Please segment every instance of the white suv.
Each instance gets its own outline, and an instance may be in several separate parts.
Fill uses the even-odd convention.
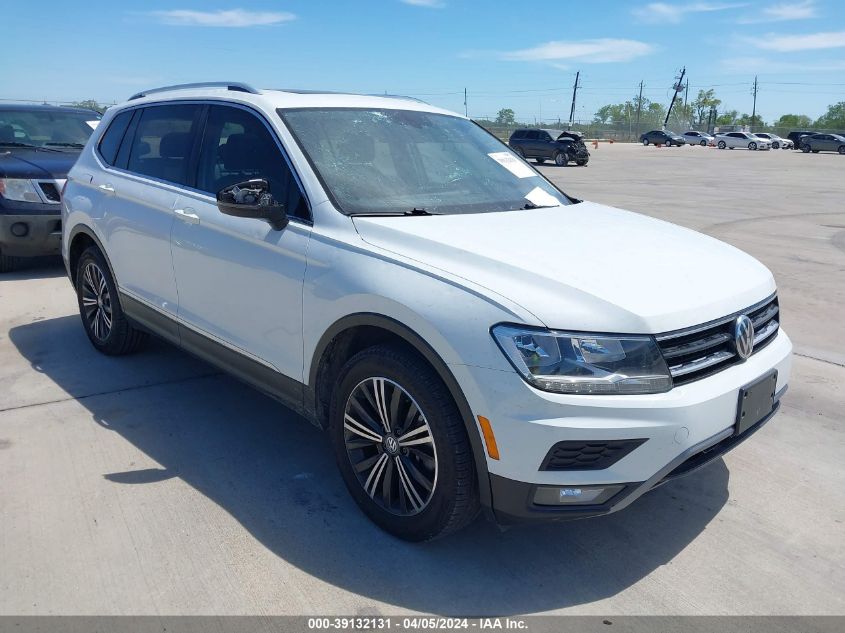
[[[70,173],[64,194],[64,259],[78,298],[84,327],[94,347],[109,355],[136,351],[150,331],[271,394],[329,433],[344,482],[363,511],[383,528],[407,540],[428,540],[466,525],[482,509],[499,523],[580,518],[620,510],[654,487],[716,458],[758,429],[775,414],[789,377],[791,343],[780,327],[775,283],[769,271],[753,258],[715,239],[649,217],[571,198],[485,130],[464,117],[407,98],[255,89],[234,83],[179,86],[145,92],[109,110]]]

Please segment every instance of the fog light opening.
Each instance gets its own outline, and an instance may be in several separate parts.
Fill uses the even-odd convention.
[[[29,230],[28,224],[23,222],[18,222],[10,225],[10,231],[14,236],[19,237],[24,237],[28,234]]]

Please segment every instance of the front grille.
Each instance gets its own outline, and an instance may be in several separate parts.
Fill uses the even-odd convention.
[[[39,181],[38,183],[41,190],[46,198],[51,202],[59,203],[61,199],[59,191],[55,184],[55,183],[47,181]]]
[[[579,440],[558,442],[551,448],[539,468],[546,471],[553,470],[557,471],[566,470],[599,470],[607,468],[624,457],[647,440],[639,439],[595,441],[583,441]]]
[[[675,386],[685,384],[713,374],[739,362],[734,340],[734,327],[737,316],[745,314],[753,321],[755,335],[752,354],[757,352],[774,339],[779,327],[778,315],[779,309],[777,297],[773,296],[764,301],[740,312],[706,324],[660,335],[656,338],[669,368]]]

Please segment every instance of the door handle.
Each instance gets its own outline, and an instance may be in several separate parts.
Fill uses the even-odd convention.
[[[108,184],[102,184],[97,187],[102,190],[110,193],[114,193],[115,189],[114,189],[113,185],[106,183]]]
[[[193,209],[189,208],[178,208],[174,210],[174,213],[178,215],[186,222],[192,224],[199,224],[200,220],[199,216],[195,213]]]

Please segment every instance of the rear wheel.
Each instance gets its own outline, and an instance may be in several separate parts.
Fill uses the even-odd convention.
[[[725,141],[719,141],[717,145],[719,149],[724,149],[726,148],[726,144]]]
[[[648,146],[649,144],[649,140],[647,138],[643,138],[645,139],[642,139],[642,143],[644,146]]]
[[[103,255],[97,248],[92,246],[85,250],[79,259],[76,272],[76,285],[79,308],[85,330],[91,342],[98,351],[108,355],[122,355],[135,352],[146,342],[148,334],[133,327],[126,318],[119,301],[116,285]]]
[[[377,346],[358,353],[345,364],[338,377],[330,408],[330,433],[337,463],[347,488],[363,512],[381,528],[400,538],[411,541],[424,541],[443,536],[468,524],[477,514],[479,507],[473,456],[463,421],[451,396],[435,371],[421,358],[401,348],[389,346]]]
[[[523,158],[525,158],[525,153],[523,149],[520,147],[518,146],[514,148],[514,150],[517,154]]]
[[[545,163],[545,159],[543,158],[536,158],[534,159],[536,164],[541,165]]]

